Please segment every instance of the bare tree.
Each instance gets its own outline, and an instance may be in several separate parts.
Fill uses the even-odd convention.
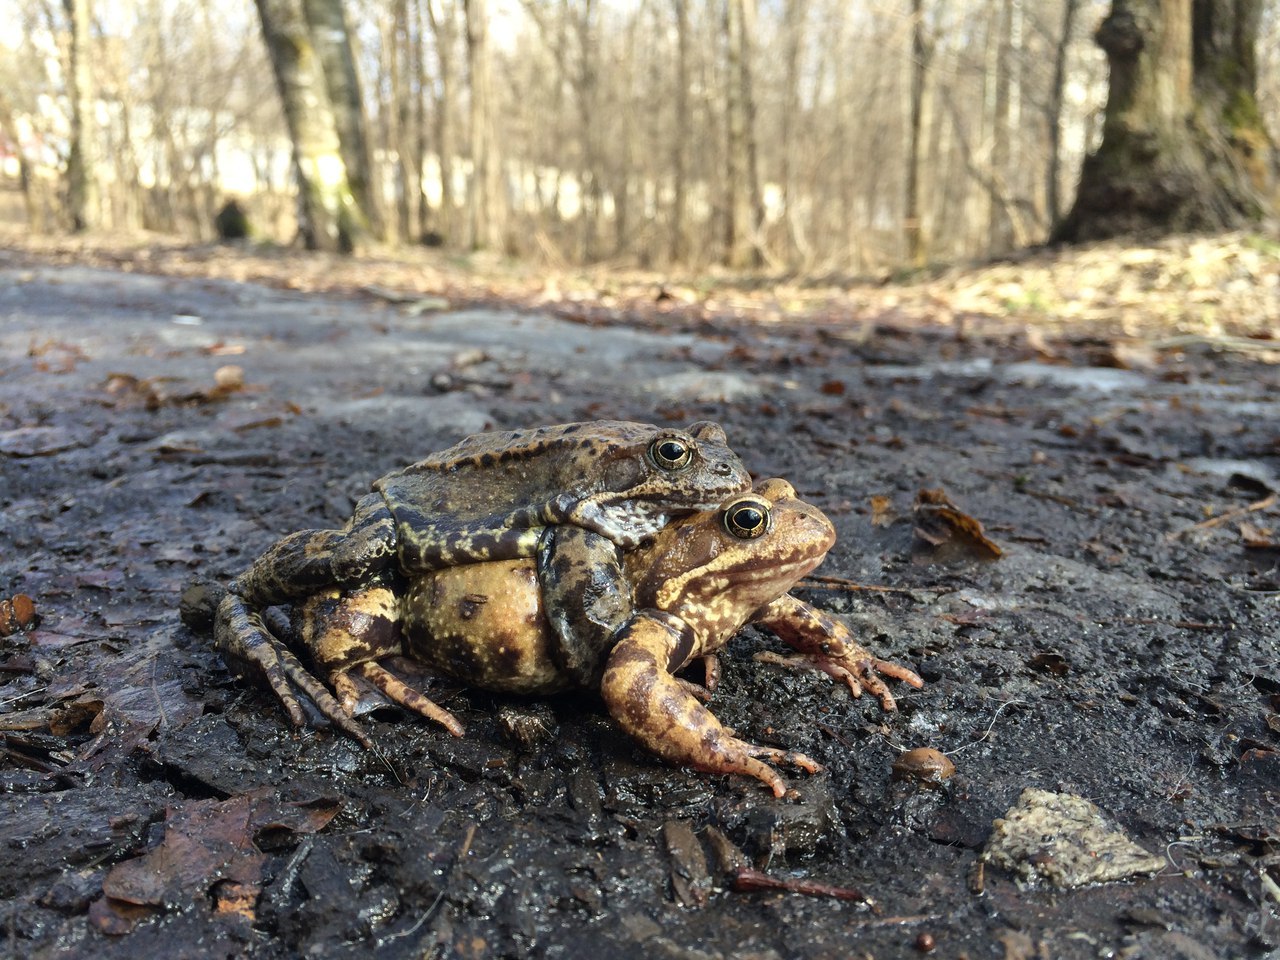
[[[67,90],[71,108],[70,146],[66,170],[67,192],[67,208],[72,227],[77,232],[96,226],[99,216],[97,178],[97,134],[95,128],[94,96],[89,53],[91,21],[89,0],[64,0],[64,7],[70,24],[69,63]]]
[[[726,105],[728,140],[726,182],[727,191],[725,245],[725,263],[731,267],[742,268],[758,265],[760,258],[757,237],[763,219],[757,165],[757,148],[754,129],[755,107],[752,84],[753,57],[752,42],[755,13],[755,0],[725,0],[725,30],[727,54]]]
[[[384,235],[380,198],[374,188],[370,141],[368,136],[364,102],[353,43],[342,0],[302,0],[311,41],[325,84],[349,187],[359,207],[376,234]]]
[[[921,151],[925,82],[928,69],[929,49],[927,41],[923,0],[911,0],[911,59],[909,141],[907,161],[904,230],[908,259],[914,265],[921,265],[926,257],[919,196]]]
[[[434,39],[437,68],[436,97],[434,107],[436,152],[438,157],[440,204],[437,214],[438,231],[444,242],[457,244],[457,221],[456,211],[457,203],[454,194],[454,161],[456,150],[455,128],[457,84],[454,53],[458,40],[457,9],[452,0],[421,0],[429,21]]]
[[[489,49],[487,0],[465,0],[468,62],[470,86],[470,148],[472,164],[469,198],[469,218],[470,244],[474,249],[501,250],[503,246],[502,199],[501,195],[502,177],[501,163],[495,143],[492,74]]]
[[[1054,69],[1047,114],[1049,137],[1046,177],[1046,208],[1051,223],[1055,229],[1062,216],[1062,203],[1060,197],[1062,173],[1062,146],[1064,99],[1067,76],[1067,62],[1072,39],[1079,0],[1063,0],[1061,27],[1054,53]]]
[[[300,230],[308,249],[350,252],[357,245],[366,229],[365,215],[351,189],[341,151],[337,123],[329,99],[320,61],[312,44],[310,31],[300,0],[255,0],[294,149],[294,161],[299,193]]]

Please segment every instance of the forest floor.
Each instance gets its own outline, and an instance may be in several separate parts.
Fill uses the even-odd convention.
[[[1265,237],[1179,238],[1140,248],[1106,245],[912,278],[849,283],[544,272],[419,253],[408,259],[332,260],[273,250],[0,237],[0,601],[0,849],[0,952],[16,957],[569,957],[731,957],[1254,958],[1280,948],[1280,245]],[[818,775],[785,772],[798,795],[777,801],[755,781],[672,769],[629,743],[588,694],[530,702],[446,685],[432,690],[468,727],[465,739],[393,711],[369,718],[377,752],[324,730],[295,733],[265,692],[242,684],[177,616],[177,597],[191,579],[229,580],[283,533],[341,524],[373,478],[476,431],[605,417],[658,422],[720,421],[755,477],[785,476],[834,520],[840,540],[800,596],[846,619],[877,655],[914,666],[927,681],[919,692],[895,683],[896,715],[815,675],[787,673],[750,655],[777,642],[749,629],[730,647],[711,709],[745,738],[800,749],[825,765]],[[894,759],[915,746],[946,752],[958,771],[939,788],[890,774]],[[941,487],[990,540],[942,532],[918,494]],[[1046,819],[1027,850],[1000,841],[1026,788]],[[1097,805],[1099,827],[1052,814],[1078,797]],[[1071,883],[1078,862],[1118,874],[1105,882]]]

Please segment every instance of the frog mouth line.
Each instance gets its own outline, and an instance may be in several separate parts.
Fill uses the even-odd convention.
[[[825,555],[825,551],[816,557],[809,557],[788,562],[771,563],[765,566],[752,566],[745,564],[727,569],[725,573],[738,583],[759,583],[773,581],[798,580],[820,564]]]

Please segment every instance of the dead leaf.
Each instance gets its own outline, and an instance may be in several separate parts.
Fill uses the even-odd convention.
[[[314,833],[323,828],[338,811],[339,803],[335,798],[320,798],[304,802],[286,802],[264,791],[233,797],[225,801],[201,800],[167,810],[165,836],[160,845],[133,859],[115,865],[103,880],[104,897],[91,908],[91,919],[102,932],[118,936],[132,931],[137,923],[160,910],[212,901],[215,912],[253,919],[267,857],[257,847],[257,837],[266,830],[285,830],[298,834]]]
[[[1244,545],[1248,549],[1256,549],[1260,550],[1280,548],[1280,543],[1275,538],[1275,533],[1273,529],[1255,524],[1249,521],[1241,521],[1238,526]]]
[[[35,604],[31,597],[25,594],[16,594],[12,598],[0,600],[0,637],[4,637],[32,627],[37,623]]]
[[[916,522],[915,532],[920,539],[935,547],[950,543],[960,545],[984,559],[993,559],[1002,555],[1003,549],[985,535],[981,522],[962,511],[951,502],[944,489],[919,490],[914,506]]]
[[[891,497],[880,495],[873,495],[869,498],[871,506],[871,524],[876,527],[886,527],[892,525],[898,517],[897,511],[894,509]]]

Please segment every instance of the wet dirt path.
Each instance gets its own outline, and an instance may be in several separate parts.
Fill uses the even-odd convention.
[[[1280,511],[1268,500],[1280,482],[1280,376],[1276,365],[1196,348],[1152,355],[1138,370],[1097,367],[1094,345],[1031,346],[1019,338],[958,340],[947,332],[716,324],[628,329],[503,310],[440,311],[237,284],[74,268],[0,267],[0,597],[32,596],[40,624],[0,640],[1,943],[13,956],[573,956],[602,948],[619,957],[917,956],[926,935],[944,957],[1254,957],[1280,946],[1277,798],[1280,794]],[[323,730],[296,735],[263,692],[243,686],[176,616],[177,594],[195,576],[226,581],[282,533],[341,524],[372,479],[474,431],[604,417],[659,422],[719,419],[755,476],[785,476],[834,519],[841,539],[818,573],[887,592],[820,583],[798,594],[845,618],[877,655],[911,664],[929,681],[890,717],[816,675],[787,673],[750,657],[777,642],[749,630],[731,649],[713,709],[744,736],[802,750],[827,766],[819,775],[787,774],[799,797],[777,802],[754,782],[674,770],[629,745],[588,695],[528,702],[444,686],[435,690],[469,728],[465,740],[392,712],[369,719],[381,756]],[[1092,799],[1113,826],[1168,863],[1154,875],[1076,889],[1017,883],[1006,868],[978,863],[993,826],[1029,787]],[[940,488],[1003,549],[1000,558],[919,537],[912,507],[919,490]],[[899,750],[922,745],[949,753],[959,772],[939,791],[889,777]],[[777,879],[860,889],[870,900],[734,889],[727,877],[747,864]]]

